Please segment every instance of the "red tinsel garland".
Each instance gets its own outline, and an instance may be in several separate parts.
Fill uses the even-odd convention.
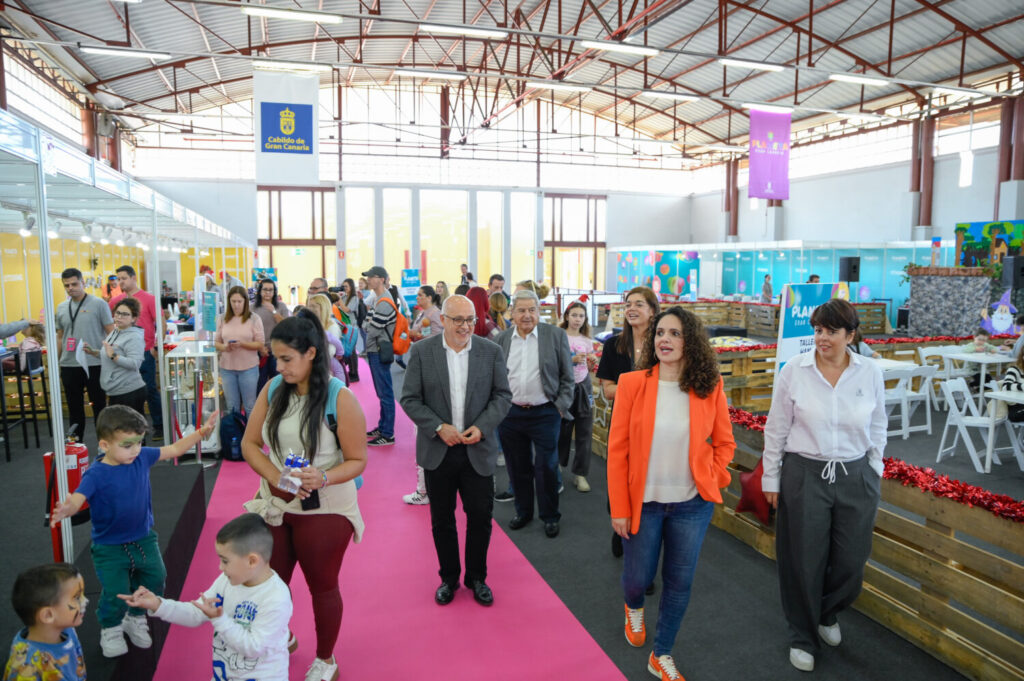
[[[900,481],[905,486],[914,486],[925,492],[930,492],[935,496],[950,499],[966,505],[985,509],[997,516],[1019,522],[1024,522],[1024,501],[1018,501],[1006,495],[996,494],[983,488],[952,479],[943,474],[938,474],[931,468],[921,468],[894,458],[885,458],[884,478]]]
[[[1019,522],[1024,522],[1024,501],[1018,501],[1008,496],[993,493],[983,488],[952,479],[943,474],[938,474],[931,468],[921,468],[894,458],[886,458],[884,477],[901,482],[905,486],[913,486],[924,492],[930,492],[936,496],[946,498],[969,506],[983,508],[997,516]],[[767,416],[754,414],[734,407],[729,407],[730,419],[732,423],[753,431],[763,432]]]

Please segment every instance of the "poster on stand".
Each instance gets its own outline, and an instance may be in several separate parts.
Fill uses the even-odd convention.
[[[416,296],[421,285],[420,280],[420,269],[403,269],[401,272],[401,280],[400,295],[405,299],[411,311],[416,305]]]
[[[850,299],[848,283],[826,283],[808,284],[789,284],[783,288],[780,312],[776,359],[776,374],[780,371],[787,361],[814,348],[814,330],[810,323],[810,317],[815,308],[833,298]]]

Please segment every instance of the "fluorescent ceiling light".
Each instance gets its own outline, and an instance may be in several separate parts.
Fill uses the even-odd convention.
[[[794,110],[790,107],[756,103],[743,103],[741,107],[751,110],[773,113],[790,113]]]
[[[140,58],[158,60],[168,59],[172,56],[171,53],[140,50],[113,48],[90,46],[80,46],[81,51],[90,54],[106,56],[116,56],[134,58]]]
[[[579,43],[584,48],[644,56],[652,57],[660,55],[659,49],[649,47],[634,45],[630,45],[612,41],[600,41],[584,40]]]
[[[422,24],[419,28],[426,33],[435,34],[456,35],[475,38],[501,40],[507,38],[509,32],[500,30],[477,27],[445,25],[435,24]]]
[[[933,94],[959,97],[978,98],[988,96],[987,94],[973,90],[939,87],[933,87],[932,90]]]
[[[289,71],[330,71],[333,67],[329,64],[306,62],[296,62],[276,60],[263,60],[257,59],[252,62],[253,68],[266,70]]]
[[[429,79],[456,80],[463,80],[469,75],[463,72],[423,70],[402,68],[395,70],[395,74],[416,78]]]
[[[115,0],[116,2],[120,2],[126,4],[138,4],[142,2],[142,0]]]
[[[284,9],[252,5],[244,5],[240,8],[244,14],[253,16],[328,24],[340,24],[343,18],[339,15],[315,11]]]
[[[745,152],[749,150],[744,146],[738,146],[734,144],[707,144],[700,146],[701,150],[708,152]]]
[[[779,72],[785,70],[784,66],[774,64],[743,60],[726,58],[717,59],[721,65],[736,67],[775,72]]]
[[[646,89],[641,92],[646,96],[684,102],[698,101],[700,97],[688,94],[661,90]]]
[[[891,83],[888,79],[845,73],[835,73],[828,76],[830,80],[869,86],[884,86]]]
[[[887,117],[881,115],[865,112],[849,112],[839,111],[835,113],[839,118],[846,119],[850,121],[869,122],[879,122],[887,119]]]
[[[84,243],[90,243],[92,240],[90,236],[86,234],[84,234],[80,236],[80,241]]]
[[[592,87],[568,83],[561,81],[526,81],[526,87],[545,89],[549,89],[557,91],[576,92],[589,92]]]

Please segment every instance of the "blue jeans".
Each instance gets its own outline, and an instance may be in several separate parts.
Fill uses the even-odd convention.
[[[701,546],[713,512],[714,504],[698,496],[688,501],[679,503],[646,502],[642,506],[640,526],[637,533],[624,542],[624,563],[622,581],[626,605],[633,609],[643,607],[646,587],[654,580],[658,559],[664,543],[664,556],[662,568],[662,587],[653,651],[655,656],[670,654],[688,604],[691,587]]]
[[[380,414],[377,427],[384,437],[394,437],[395,405],[391,372],[391,364],[381,364],[378,352],[367,352],[367,359],[370,368],[376,394],[380,402]]]
[[[545,523],[560,521],[558,493],[558,455],[557,448],[561,424],[561,418],[557,408],[550,404],[526,409],[513,405],[499,427],[500,438],[513,491],[516,514],[521,517],[532,518],[534,514],[534,496],[540,517]]]
[[[163,421],[162,414],[161,396],[157,380],[156,359],[150,350],[144,351],[143,360],[140,366],[140,373],[147,387],[147,401],[153,425],[155,431],[162,432],[162,425]]]
[[[228,411],[241,412],[240,406],[244,406],[246,416],[251,415],[257,396],[257,387],[259,379],[259,366],[248,369],[240,370],[221,369],[220,373]]]

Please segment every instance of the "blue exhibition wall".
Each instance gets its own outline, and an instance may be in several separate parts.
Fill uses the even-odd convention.
[[[891,321],[895,325],[896,310],[909,297],[909,283],[900,284],[905,266],[912,262],[923,266],[931,263],[931,246],[910,248],[878,248],[872,249],[850,248],[753,251],[721,251],[722,264],[721,295],[759,296],[765,274],[772,274],[773,290],[778,293],[786,283],[805,283],[810,274],[819,274],[822,283],[838,282],[839,258],[844,257],[860,257],[860,281],[850,285],[850,294],[854,302],[886,301],[891,303],[888,308]],[[701,253],[693,251],[648,250],[617,252],[617,291],[624,291],[638,285],[650,286],[659,292],[686,296],[697,290]],[[940,266],[952,266],[955,247],[941,247]]]

